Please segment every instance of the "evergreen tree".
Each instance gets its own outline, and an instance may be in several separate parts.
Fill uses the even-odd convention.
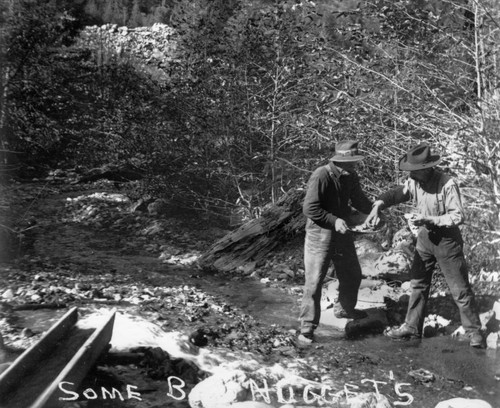
[[[129,13],[128,9],[129,9],[127,0],[121,0],[120,9],[121,7],[121,15],[120,26],[126,26],[128,22],[129,17]]]
[[[131,27],[139,27],[143,25],[143,20],[142,15],[140,9],[139,0],[134,0],[132,8],[129,19],[128,24]]]
[[[86,4],[84,10],[87,15],[94,18],[99,18],[103,15],[102,14],[99,9],[99,7],[95,0],[89,0]]]
[[[103,17],[104,22],[118,24],[122,23],[121,22],[122,16],[120,8],[120,5],[118,4],[118,0],[111,0],[106,2],[106,6],[104,10]]]

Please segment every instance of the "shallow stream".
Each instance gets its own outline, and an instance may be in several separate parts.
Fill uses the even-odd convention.
[[[371,335],[352,340],[346,340],[344,333],[327,326],[320,326],[317,331],[318,341],[311,348],[299,350],[298,358],[310,361],[311,365],[322,366],[341,384],[349,384],[351,390],[374,391],[373,381],[378,381],[379,390],[400,406],[410,406],[414,408],[431,408],[441,401],[455,397],[477,398],[486,400],[494,407],[500,407],[499,377],[500,371],[500,357],[496,350],[479,350],[471,348],[465,343],[459,343],[446,336],[403,342],[394,342],[381,335]],[[172,266],[161,263],[156,255],[126,250],[126,237],[110,230],[96,231],[76,223],[65,223],[60,221],[66,195],[45,197],[33,210],[43,226],[38,232],[33,247],[35,255],[49,257],[54,265],[63,264],[65,268],[84,274],[114,273],[121,276],[128,276],[154,286],[190,285],[219,298],[247,313],[266,326],[275,325],[290,330],[298,329],[297,319],[300,294],[295,284],[285,283],[273,287],[252,279],[234,280],[218,275],[203,274],[187,266]],[[66,310],[42,310],[16,311],[13,317],[17,326],[30,328],[35,332],[46,331]],[[136,305],[114,305],[120,313],[137,315]],[[102,306],[82,305],[81,309],[84,314]],[[119,401],[116,407],[130,406]],[[143,407],[161,406],[152,403]]]

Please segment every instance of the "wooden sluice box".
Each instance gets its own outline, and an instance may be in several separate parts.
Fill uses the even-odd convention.
[[[44,334],[42,338],[19,356],[6,371],[0,374],[0,408],[49,408],[63,406],[63,402],[58,399],[65,394],[59,389],[59,384],[63,382],[72,382],[75,388],[80,384],[101,354],[106,351],[112,335],[115,316],[115,311],[111,312],[109,316],[95,328],[85,329],[78,328],[78,311],[76,307],[70,310]]]

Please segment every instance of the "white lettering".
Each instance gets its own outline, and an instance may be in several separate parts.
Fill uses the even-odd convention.
[[[103,387],[101,387],[102,396],[103,400],[106,400],[108,395],[110,399],[115,399],[116,396],[118,396],[121,401],[124,401],[124,399],[122,395],[117,389],[113,388],[109,391]]]
[[[253,401],[256,401],[255,391],[256,393],[257,391],[267,404],[271,404],[271,399],[269,394],[269,390],[267,381],[264,378],[264,388],[259,388],[258,386],[253,379],[250,379],[249,382]]]
[[[356,392],[351,392],[351,391],[352,390],[356,390],[360,388],[359,387],[355,385],[346,383],[345,385],[344,383],[344,391],[348,402],[351,397],[351,396],[355,396],[359,394]],[[349,389],[350,386],[351,388],[351,389],[350,391]]]
[[[58,386],[59,389],[66,394],[71,395],[73,396],[69,397],[59,397],[59,400],[68,401],[73,401],[78,399],[79,395],[78,393],[68,390],[64,389],[63,384],[75,385],[71,382],[62,381],[64,382],[59,383]]]
[[[98,394],[92,389],[91,388],[87,388],[83,393],[84,397],[90,400],[93,400],[98,398]]]
[[[374,386],[377,397],[379,398],[380,396],[379,390],[377,384],[387,384],[387,382],[378,381],[369,379],[362,379],[361,382],[363,384],[366,382],[372,382]]]
[[[324,402],[328,402],[327,399],[327,390],[328,391],[332,390],[330,386],[327,386],[323,385],[321,389],[321,398]],[[328,396],[331,397],[331,393],[329,391],[328,393],[329,394]]]
[[[167,395],[177,400],[182,400],[186,397],[186,393],[183,390],[185,383],[182,379],[179,378],[174,376],[171,376],[167,379],[168,383],[169,391]],[[180,392],[180,396],[175,396],[173,395],[173,391],[174,389]],[[175,380],[179,382],[179,384],[172,384],[172,380]]]
[[[290,404],[297,402],[297,401],[294,397],[294,391],[292,387],[290,386],[288,386],[289,394],[290,395],[288,400],[285,400],[283,395],[283,391],[282,387],[278,387],[277,389],[278,401],[279,403]]]
[[[314,387],[310,384],[309,384],[304,388],[303,395],[303,399],[306,404],[310,404],[315,402],[318,398],[318,401],[321,396],[317,394],[312,392],[311,389]],[[308,396],[309,392],[312,396],[312,399],[308,398]]]
[[[127,385],[126,387],[127,393],[127,397],[128,399],[132,399],[133,398],[138,400],[141,401],[140,394],[139,392],[135,392],[131,390],[132,388],[136,389],[139,387],[131,385]]]
[[[400,397],[405,397],[408,399],[405,401],[396,401],[395,400],[394,405],[398,405],[405,406],[410,405],[414,401],[414,397],[410,394],[401,392],[400,387],[403,386],[411,386],[411,384],[407,383],[396,383],[395,386],[395,390],[396,394]]]

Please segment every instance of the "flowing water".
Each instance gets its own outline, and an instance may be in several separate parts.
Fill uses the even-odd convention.
[[[373,335],[347,340],[342,332],[327,326],[320,326],[317,331],[317,343],[310,349],[304,351],[300,356],[308,361],[327,362],[338,361],[341,371],[332,370],[338,377],[338,382],[354,392],[358,389],[366,392],[374,389],[374,380],[380,392],[396,402],[418,408],[434,407],[438,402],[459,396],[484,399],[495,407],[500,406],[497,377],[500,370],[500,362],[497,350],[471,349],[467,343],[457,342],[446,336],[400,342],[394,342],[381,335]],[[184,358],[193,362],[208,372],[214,372],[221,367],[235,366],[236,362],[254,360],[265,366],[265,361],[258,354],[230,352],[221,349],[193,351],[185,335],[176,331],[166,332],[150,321],[139,316],[136,307],[119,308],[112,341],[112,351],[120,351],[139,346],[161,347],[175,358]],[[271,288],[257,282],[233,282],[229,285],[215,285],[212,279],[213,290],[224,296],[228,302],[240,307],[243,311],[261,320],[263,324],[274,324],[289,329],[297,329],[298,299],[277,288]],[[46,329],[60,317],[62,310],[16,311],[17,321],[20,325],[38,330]],[[109,312],[109,308],[91,307],[82,311],[85,318],[94,318]]]
[[[394,342],[381,335],[370,335],[347,341],[343,332],[328,326],[320,326],[317,331],[317,343],[308,349],[300,350],[296,359],[329,371],[338,384],[344,384],[350,390],[372,391],[376,380],[381,393],[389,396],[392,402],[416,408],[432,408],[440,401],[455,397],[478,398],[488,401],[495,407],[500,407],[499,390],[500,357],[496,350],[472,349],[465,343],[459,343],[446,336],[403,342]],[[42,256],[50,256],[54,264],[60,262],[83,273],[101,273],[111,271],[145,281],[152,285],[174,286],[183,284],[195,286],[206,293],[223,299],[266,325],[275,325],[290,331],[299,327],[297,319],[300,296],[290,283],[278,287],[271,287],[256,280],[230,280],[226,277],[201,274],[187,267],[170,267],[160,262],[157,257],[125,251],[123,238],[115,232],[96,232],[78,225],[59,223],[65,196],[53,196],[41,201],[36,209],[39,216],[50,220],[37,236],[33,251]],[[117,305],[119,314],[115,324],[114,347],[119,349],[141,345],[160,346],[173,355],[191,360],[207,371],[241,360],[253,359],[263,365],[267,364],[263,356],[205,348],[197,354],[190,349],[185,336],[172,328],[172,332],[166,332],[139,314],[137,306]],[[46,331],[66,310],[38,310],[34,311],[16,311],[13,317],[18,327],[29,327],[35,332]],[[98,316],[100,306],[83,305],[80,309],[84,316]],[[158,405],[127,405],[121,401],[111,407],[135,406],[139,407],[162,406],[157,398]],[[156,382],[154,386],[164,389],[167,385]],[[283,365],[290,364],[289,358],[283,357]],[[186,401],[176,404],[185,407]]]

